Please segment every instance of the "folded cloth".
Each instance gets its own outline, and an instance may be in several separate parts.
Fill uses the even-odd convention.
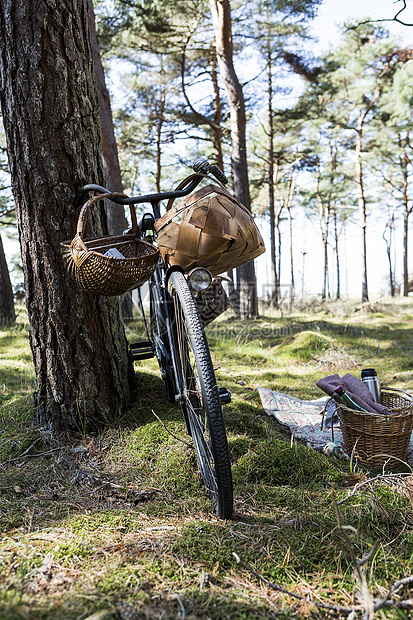
[[[388,408],[380,403],[375,402],[371,393],[368,387],[362,380],[355,377],[349,373],[348,373],[341,378],[338,374],[331,375],[321,379],[317,382],[317,386],[330,396],[335,396],[334,391],[341,385],[353,401],[361,407],[369,412],[385,415],[389,413]]]

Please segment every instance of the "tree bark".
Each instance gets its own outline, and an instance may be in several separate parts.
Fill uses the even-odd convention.
[[[246,141],[246,124],[245,103],[242,88],[235,71],[233,63],[233,52],[231,18],[231,12],[229,0],[210,0],[211,11],[215,35],[215,42],[220,74],[223,81],[230,111],[231,151],[231,166],[234,195],[249,209],[251,209],[251,201],[249,187]],[[252,318],[258,315],[257,287],[254,266],[255,262],[251,261],[237,269],[237,280],[239,284],[240,306],[239,310],[241,318]]]
[[[69,279],[60,254],[60,242],[74,236],[78,214],[70,207],[76,190],[87,182],[102,183],[100,127],[97,91],[89,36],[87,0],[57,0],[48,4],[41,0],[5,0],[0,6],[0,95],[16,209],[25,283],[26,302],[30,325],[30,340],[38,387],[35,404],[42,423],[47,423],[56,431],[69,428],[87,429],[115,419],[127,407],[134,374],[124,331],[120,318],[118,300],[100,298],[84,292]],[[97,208],[90,216],[88,237],[108,232],[104,210]]]
[[[97,82],[98,89],[99,109],[101,125],[102,149],[103,170],[106,187],[113,192],[123,193],[123,187],[120,168],[109,93],[106,84],[96,31],[95,18],[92,0],[88,0],[88,5],[89,25],[93,59]],[[108,201],[108,224],[110,235],[120,235],[128,226],[128,222],[125,216],[124,206]]]
[[[0,236],[0,325],[14,323],[15,321],[15,313],[13,292],[8,268],[4,251],[1,235]]]

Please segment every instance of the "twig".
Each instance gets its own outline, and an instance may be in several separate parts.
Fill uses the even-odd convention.
[[[383,598],[375,600],[375,610],[378,610],[384,607],[398,606],[402,604],[405,605],[409,604],[412,608],[412,603],[411,599],[405,601],[401,601],[397,603],[389,599],[391,596],[397,593],[398,590],[406,585],[408,585],[413,582],[413,576],[410,576],[394,582],[394,583]]]
[[[377,480],[385,480],[389,479],[403,476],[403,474],[392,473],[394,474],[380,474],[372,478],[360,483],[357,483],[349,494],[344,498],[338,502],[336,502],[337,506],[341,505],[355,494],[358,490],[364,486],[368,485]],[[410,477],[412,473],[406,473],[406,477]]]
[[[391,600],[390,597],[395,594],[400,588],[413,583],[413,575],[397,581],[393,584],[384,598],[371,600],[372,604],[371,612],[377,611],[383,608],[390,608],[395,607],[403,609],[413,609],[413,600],[409,599],[398,601]],[[298,595],[268,580],[258,572],[241,560],[237,553],[233,552],[232,554],[240,565],[256,577],[271,589],[286,594],[299,601],[307,601],[308,599],[302,595]],[[312,600],[311,602],[319,608],[347,616],[362,611],[364,606],[359,605],[349,606],[334,605]],[[356,566],[360,572],[360,566],[373,556],[377,548],[374,546],[367,556],[360,561],[356,561]],[[364,617],[369,618],[369,612],[367,612]]]
[[[184,606],[179,596],[180,595],[176,595],[175,597],[179,604],[181,612],[181,616],[182,620],[184,620],[186,617],[186,611]]]
[[[169,430],[165,424],[158,416],[154,411],[153,408],[151,411],[153,414],[162,425],[169,434],[176,440],[182,443],[188,447],[192,448],[192,445],[189,443],[183,440],[175,435]]]
[[[413,23],[404,22],[400,19],[398,17],[407,7],[406,0],[400,0],[403,1],[403,5],[402,9],[399,10],[393,18],[376,19],[370,20],[366,20],[359,22],[354,26],[350,27],[350,29],[355,29],[359,26],[364,24],[380,22],[390,22],[394,21],[401,24],[401,25],[408,26],[413,26]]]
[[[27,455],[28,455],[28,453],[38,442],[42,440],[41,436],[33,442],[23,453],[16,457],[14,457],[10,459],[8,459],[8,462],[12,462],[20,459]],[[47,455],[51,452],[54,451],[52,450],[47,451],[47,452],[34,455],[30,455],[33,457],[37,457]],[[55,450],[58,450],[62,448],[55,448],[54,450]]]
[[[238,555],[234,551],[232,554],[238,563],[272,589],[290,596],[300,601],[304,601],[308,600],[304,596],[296,594],[276,584],[269,581],[259,573],[242,561]],[[327,604],[315,601],[312,601],[317,607],[346,615],[348,615],[355,611],[361,610],[361,606],[347,607]]]
[[[358,561],[358,566],[360,567],[364,565],[366,563],[372,558],[373,558],[376,553],[378,548],[379,542],[380,541],[376,540],[368,554],[363,557],[362,559]]]

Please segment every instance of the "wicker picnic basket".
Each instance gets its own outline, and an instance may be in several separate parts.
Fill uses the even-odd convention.
[[[134,206],[130,205],[132,228],[130,234],[89,239],[84,239],[85,220],[90,207],[96,202],[114,194],[102,194],[92,198],[82,206],[79,216],[76,235],[73,240],[61,243],[61,251],[70,275],[81,287],[91,293],[110,297],[120,295],[143,284],[152,274],[156,267],[159,255],[158,249],[152,245],[140,239],[140,232],[136,217]]]
[[[179,265],[186,271],[199,267],[206,267],[215,276],[233,268],[238,267],[255,258],[265,251],[265,246],[261,235],[249,210],[244,206],[221,185],[209,184],[193,193],[173,207],[173,200],[168,203],[166,212],[155,224],[158,246],[165,262],[170,265]],[[206,176],[197,174],[185,179],[176,189],[181,189],[196,176]]]
[[[408,447],[413,427],[413,398],[408,394],[390,390],[382,391],[382,403],[388,407],[390,415],[383,415],[357,411],[340,404],[336,410],[340,421],[340,426],[343,437],[345,451],[350,455],[354,452],[354,456],[367,467],[371,469],[380,469],[386,464],[386,468],[392,470],[399,469],[406,460]]]

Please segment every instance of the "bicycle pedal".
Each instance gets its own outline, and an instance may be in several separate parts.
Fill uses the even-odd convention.
[[[224,387],[220,387],[222,388],[219,388],[219,396],[221,404],[227,404],[231,402],[231,395],[228,389]]]
[[[130,346],[130,350],[132,358],[135,361],[153,358],[155,356],[153,346],[151,341],[139,341],[141,342],[131,343]]]

